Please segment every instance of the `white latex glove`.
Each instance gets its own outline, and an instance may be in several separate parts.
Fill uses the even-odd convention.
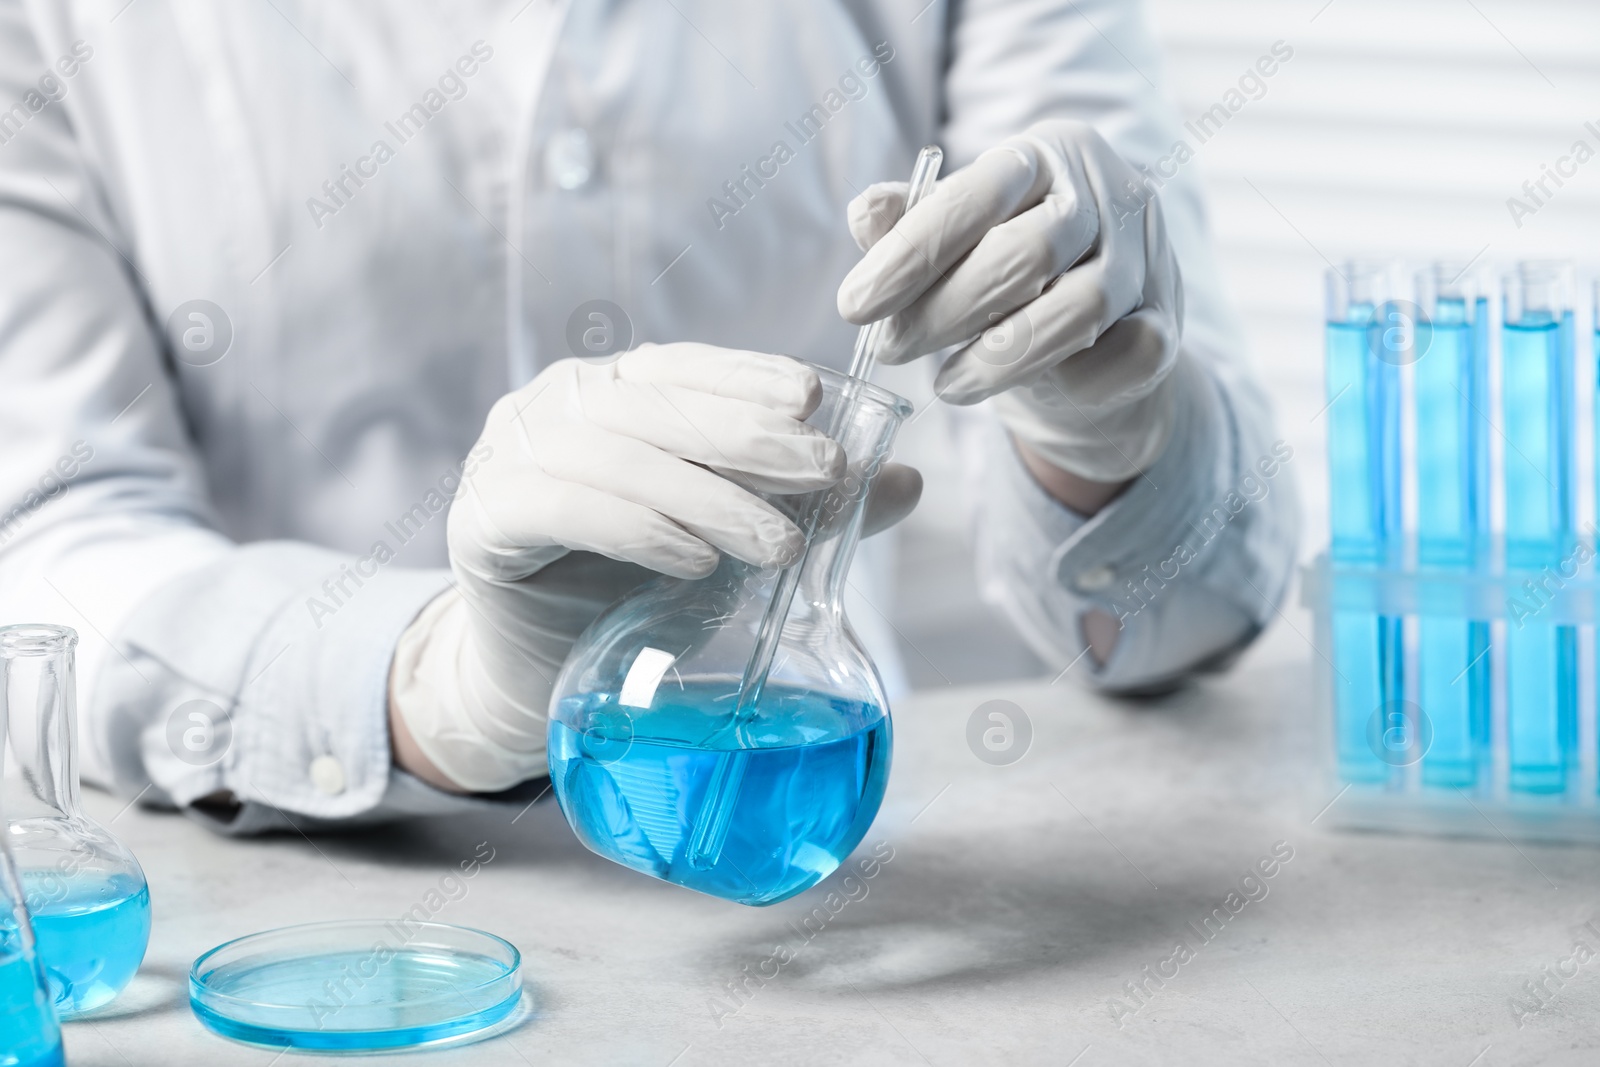
[[[936,394],[952,404],[973,404],[990,397],[1010,431],[1051,464],[1095,482],[1125,481],[1152,464],[1166,446],[1173,420],[1172,385],[1183,314],[1181,281],[1159,207],[1136,173],[1087,123],[1051,119],[1036,124],[937,184],[935,190],[902,218],[905,183],[875,184],[849,205],[850,230],[867,254],[842,282],[836,302],[844,318],[860,325],[890,314],[879,359],[895,364],[960,343],[965,345],[944,364],[935,381]]]
[[[844,473],[845,456],[837,444],[804,422],[822,399],[817,374],[790,358],[693,344],[643,345],[607,365],[564,359],[494,405],[448,516],[448,541],[455,586],[429,604],[401,637],[391,672],[391,712],[426,759],[421,775],[436,784],[477,792],[498,791],[546,772],[546,715],[552,684],[575,638],[608,604],[656,571],[690,579],[711,573],[723,551],[751,563],[788,563],[804,547],[801,533],[785,516],[750,491],[794,493],[828,486]],[[910,512],[920,492],[920,475],[904,467],[883,471],[868,510],[880,527]]]

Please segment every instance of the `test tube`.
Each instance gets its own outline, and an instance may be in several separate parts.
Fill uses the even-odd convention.
[[[1591,309],[1593,327],[1592,332],[1592,352],[1597,362],[1597,375],[1596,380],[1597,398],[1600,398],[1600,277],[1593,281]],[[1596,452],[1595,474],[1600,478],[1600,399],[1596,400],[1594,428]],[[1590,526],[1589,534],[1594,535],[1596,531],[1596,526],[1600,526],[1600,519]],[[1600,485],[1597,485],[1597,510],[1600,510]],[[1600,627],[1597,627],[1597,635],[1600,635]]]
[[[1400,412],[1399,365],[1383,346],[1379,310],[1394,287],[1392,269],[1383,264],[1353,262],[1327,272],[1326,357],[1330,524],[1330,554],[1334,564],[1377,565],[1392,561],[1400,529]],[[1392,768],[1372,741],[1374,720],[1385,725],[1384,709],[1403,698],[1403,634],[1401,618],[1372,612],[1334,609],[1331,616],[1335,695],[1335,739],[1340,777],[1346,782],[1381,783],[1388,779]]]
[[[1481,563],[1489,536],[1487,302],[1466,264],[1436,263],[1416,275],[1420,334],[1426,331],[1426,343],[1417,342],[1412,385],[1416,429],[1415,440],[1417,559],[1421,567],[1465,573]],[[1423,755],[1422,778],[1425,786],[1472,789],[1487,771],[1490,739],[1490,623],[1486,620],[1423,614],[1418,621],[1416,670],[1418,701],[1431,726],[1431,744]]]
[[[1555,623],[1550,602],[1561,586],[1558,570],[1568,563],[1575,540],[1573,505],[1575,333],[1573,324],[1570,267],[1560,263],[1524,262],[1505,277],[1502,341],[1502,380],[1506,562],[1510,586],[1505,654],[1509,787],[1516,793],[1560,793],[1577,765],[1577,627]]]

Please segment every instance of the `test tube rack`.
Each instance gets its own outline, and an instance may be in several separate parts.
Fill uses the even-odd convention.
[[[1600,356],[1600,333],[1576,330],[1571,267],[1563,264],[1519,264],[1498,285],[1492,272],[1431,266],[1406,285],[1398,265],[1352,264],[1330,271],[1328,328],[1329,548],[1302,570],[1301,601],[1312,613],[1321,774],[1310,782],[1321,823],[1355,829],[1600,843],[1600,732],[1597,728],[1597,647],[1600,643],[1600,568],[1596,561],[1596,356]],[[1435,309],[1461,329],[1430,352],[1426,336]]]
[[[1545,574],[1489,569],[1460,574],[1409,567],[1364,566],[1336,563],[1325,552],[1302,571],[1302,599],[1314,613],[1315,690],[1319,697],[1323,766],[1310,799],[1322,808],[1318,822],[1346,828],[1472,836],[1600,842],[1600,782],[1597,778],[1596,643],[1600,636],[1600,578],[1590,561],[1570,579]],[[1524,625],[1570,627],[1575,635],[1573,745],[1562,788],[1537,792],[1514,787],[1511,774],[1507,680],[1507,634],[1516,632],[1519,617]],[[1442,726],[1426,708],[1418,672],[1419,633],[1424,619],[1487,622],[1487,649],[1477,663],[1461,662],[1454,682],[1470,705],[1469,688],[1483,695],[1483,737],[1464,767],[1454,758],[1444,774],[1434,775],[1430,760]],[[1398,689],[1387,694],[1364,716],[1341,715],[1338,690],[1346,683],[1336,662],[1335,617],[1400,619]]]

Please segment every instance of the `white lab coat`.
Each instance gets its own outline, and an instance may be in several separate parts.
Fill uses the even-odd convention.
[[[86,778],[177,806],[222,789],[245,803],[230,829],[445,810],[457,803],[390,769],[385,715],[388,660],[401,629],[446,583],[443,510],[491,402],[570,350],[569,319],[593,299],[623,308],[635,341],[697,340],[843,364],[854,333],[833,311],[836,285],[859,255],[845,230],[845,204],[870,182],[904,176],[920,143],[941,142],[951,170],[1039,118],[1064,115],[1090,120],[1130,160],[1149,163],[1168,152],[1179,130],[1156,88],[1160,67],[1134,5],[1113,0],[620,0],[219,4],[206,0],[0,0],[0,146],[0,620],[65,621],[83,634],[81,735]],[[1148,477],[1088,523],[1053,503],[1026,477],[996,427],[980,420],[964,446],[983,493],[977,517],[983,584],[1045,656],[1064,667],[1083,650],[1077,617],[1095,603],[1129,617],[1115,657],[1091,677],[1108,686],[1160,681],[1250,639],[1282,594],[1292,553],[1293,507],[1281,490],[1243,512],[1135,614],[1112,601],[1271,448],[1270,420],[1218,291],[1191,169],[1161,191],[1188,292],[1185,346],[1197,371],[1174,446]],[[200,699],[222,709],[233,732],[226,756],[199,767],[175,754],[174,711]]]

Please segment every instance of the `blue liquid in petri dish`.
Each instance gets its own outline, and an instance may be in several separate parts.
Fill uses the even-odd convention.
[[[68,880],[66,893],[40,904],[30,897],[30,912],[39,957],[49,981],[59,1017],[70,1018],[92,1010],[112,1000],[130,982],[142,961],[149,938],[151,920],[148,887],[122,877]],[[23,873],[24,888],[29,888],[29,874]]]
[[[464,951],[399,947],[379,955],[372,949],[278,956],[263,953],[223,964],[204,972],[202,989],[191,976],[191,1007],[202,1023],[222,1036],[261,1045],[330,1051],[389,1050],[429,1045],[483,1030],[510,1015],[522,996],[516,963]]]
[[[13,926],[8,929],[0,928],[0,1064],[4,1067],[57,1067],[64,1063],[59,1028],[38,985],[34,962],[22,953],[17,929]]]
[[[610,693],[575,696],[551,726],[549,762],[557,799],[584,844],[603,857],[684,887],[753,906],[776,903],[809,888],[834,871],[864,836],[882,801],[891,762],[891,723],[879,708],[797,688],[769,685],[755,721],[737,731],[728,730],[728,687],[690,684],[679,690],[658,690],[652,710],[619,709]],[[705,870],[693,866],[685,856],[711,778],[723,755],[738,748],[746,752],[743,773],[727,814],[729,828],[717,861]],[[586,730],[573,729],[569,722],[601,724]]]

